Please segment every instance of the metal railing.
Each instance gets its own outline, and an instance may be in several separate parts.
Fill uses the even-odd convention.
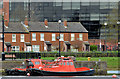
[[[11,59],[15,59],[13,57],[14,54],[15,56],[15,58],[18,59],[25,59],[34,58],[38,58],[39,56],[44,57],[59,57],[59,53],[55,53],[47,52],[48,53],[44,52],[6,52],[5,55],[9,55],[13,56],[9,59],[13,58]],[[76,53],[68,52],[70,53],[66,52],[68,53],[63,52],[65,53],[61,53],[61,56],[68,56],[81,57],[118,57],[118,53],[114,52],[115,53]]]

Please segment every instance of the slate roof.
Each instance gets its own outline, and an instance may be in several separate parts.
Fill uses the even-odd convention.
[[[75,22],[67,22],[67,26],[68,25],[66,29],[62,23],[60,24],[56,22],[48,22],[48,28],[45,27],[44,22],[29,22],[29,26],[28,30],[31,31],[41,31],[45,32],[43,31],[50,32],[59,32],[59,28],[60,26],[60,31],[63,32],[88,32],[83,26],[81,23]]]
[[[5,28],[5,32],[26,32],[26,30],[23,25],[19,22],[9,22],[8,28]]]
[[[79,32],[77,33],[84,32],[88,32],[83,26],[81,23],[75,22],[67,22],[67,26],[68,25],[66,29],[63,24],[64,23],[59,24],[58,22],[48,22],[48,28],[45,27],[44,22],[29,22],[28,28],[26,29],[24,25],[20,22],[9,22],[8,28],[5,28],[5,32],[29,32],[27,31],[36,32],[59,32],[59,26],[60,28],[60,32]],[[1,29],[1,25],[0,27]]]

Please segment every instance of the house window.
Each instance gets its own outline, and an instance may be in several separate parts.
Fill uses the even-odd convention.
[[[36,41],[36,33],[32,33],[32,41]]]
[[[81,34],[79,34],[79,40],[83,41],[81,40],[83,40],[83,35]]]
[[[60,41],[64,41],[64,34],[60,34]]]
[[[40,40],[43,41],[44,41],[44,33],[41,33],[40,36],[41,37]]]
[[[55,34],[52,34],[52,41],[56,41],[55,36]]]
[[[12,42],[16,42],[16,34],[12,34]]]
[[[33,51],[34,52],[39,52],[39,45],[32,45]]]
[[[12,46],[12,51],[18,52],[20,48],[18,47],[20,46]]]
[[[21,34],[21,42],[24,42],[24,34]]]
[[[73,34],[71,34],[71,41],[72,41],[76,40],[74,39],[75,35]]]

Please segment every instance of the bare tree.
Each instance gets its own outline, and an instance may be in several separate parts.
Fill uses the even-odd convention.
[[[116,45],[116,44],[118,41],[118,27],[117,23],[118,19],[118,16],[120,16],[118,13],[118,9],[114,9],[110,12],[109,16],[105,17],[109,20],[106,21],[107,25],[105,26],[103,23],[102,28],[103,30],[104,28],[104,33],[103,34],[105,38],[106,36],[105,40],[106,38],[106,42],[113,44],[111,45]],[[105,31],[106,29],[106,33]]]

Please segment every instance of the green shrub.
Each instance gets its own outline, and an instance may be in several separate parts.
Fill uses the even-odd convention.
[[[97,51],[97,46],[95,45],[90,45],[90,50],[93,51]]]

